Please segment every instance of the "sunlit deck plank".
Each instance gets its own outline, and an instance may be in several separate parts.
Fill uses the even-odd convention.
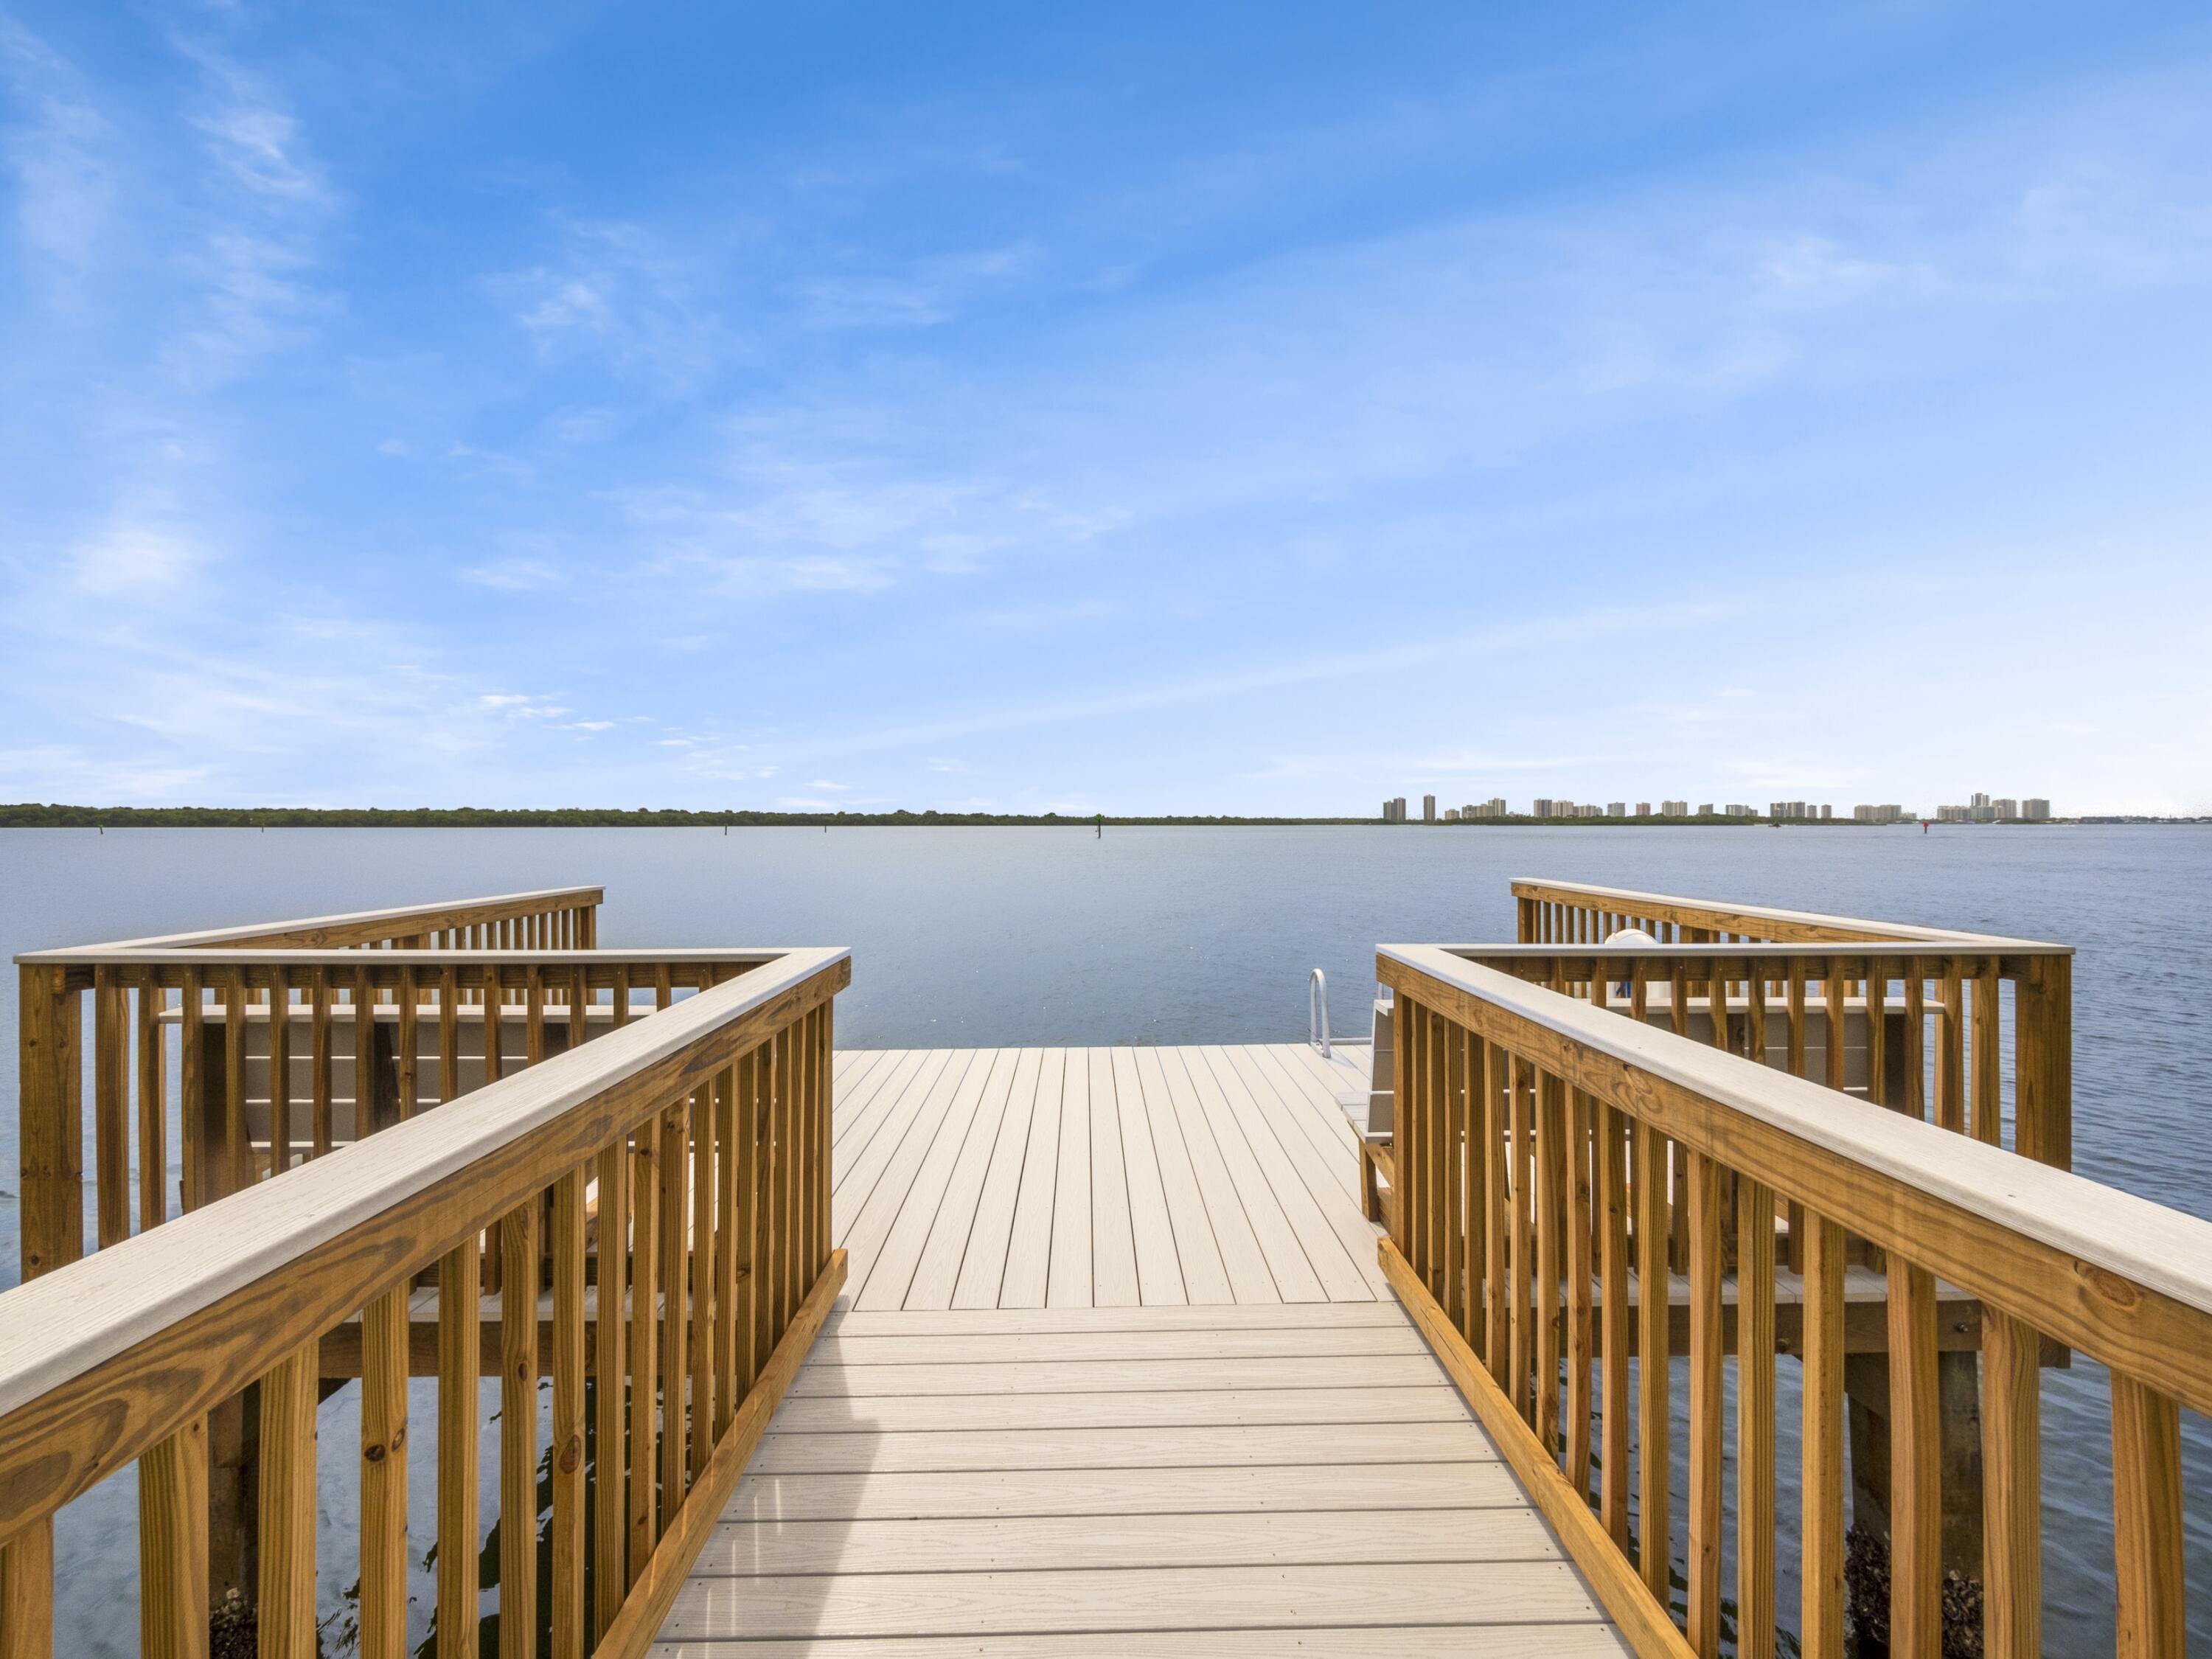
[[[1153,1129],[1136,1070],[1136,1050],[1119,1047],[1109,1051],[1121,1138],[1140,1303],[1148,1306],[1183,1304],[1189,1299],[1180,1260],[1178,1242],[1170,1218]]]
[[[1037,1049],[1023,1049],[1017,1056],[998,1137],[976,1206],[972,1231],[962,1258],[951,1300],[952,1308],[996,1310],[1004,1281],[1026,1159],[1035,1120],[1042,1055]]]
[[[1062,1050],[1063,1067],[1058,1170],[1051,1237],[1050,1271],[1046,1301],[1051,1306],[1095,1306],[1091,1243],[1094,1211],[1090,1110],[1090,1070],[1087,1050]]]
[[[883,1237],[868,1254],[854,1304],[861,1309],[902,1307],[920,1262],[922,1250],[946,1203],[994,1073],[1002,1061],[1011,1067],[1012,1056],[1000,1050],[976,1050],[941,1112],[933,1120],[926,1112],[884,1177],[884,1186],[905,1178],[907,1188]]]
[[[1162,1073],[1158,1048],[1145,1048],[1131,1051],[1131,1070],[1151,1130],[1168,1214],[1188,1302],[1218,1308],[1236,1304],[1233,1289],[1190,1158],[1185,1136]]]
[[[1060,1050],[1040,1051],[1036,1094],[1006,1262],[998,1295],[999,1305],[1011,1309],[1042,1309],[1046,1306],[1055,1209],[1065,1056]]]
[[[997,1052],[965,1133],[965,1138],[946,1181],[942,1198],[900,1307],[935,1310],[949,1308],[977,1221],[985,1186],[1013,1094],[1012,1085],[1019,1057],[1016,1050]]]

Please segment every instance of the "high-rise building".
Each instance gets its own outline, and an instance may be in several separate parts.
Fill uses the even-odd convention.
[[[1701,817],[1709,817],[1714,814],[1715,809],[1712,804],[1699,804],[1696,815]]]
[[[1387,823],[1402,823],[1407,821],[1407,803],[1405,797],[1394,797],[1383,802],[1383,821]]]
[[[1647,817],[1651,816],[1651,807],[1650,802],[1638,802],[1635,809],[1635,816],[1641,817]]]
[[[1893,824],[1905,821],[1911,817],[1900,805],[1893,804],[1859,805],[1853,808],[1853,818],[1857,822],[1881,824]]]
[[[1996,822],[2015,822],[2020,817],[2018,800],[2009,798],[1999,798],[1990,803]]]
[[[1754,808],[1748,805],[1736,804],[1729,804],[1724,807],[1724,815],[1730,818],[1753,818],[1758,816]]]
[[[1607,805],[1606,817],[1624,819],[1627,815],[1626,803],[1616,801]]]
[[[1823,821],[1832,820],[1832,807],[1831,804],[1824,803],[1820,805],[1819,811],[1819,817]]]
[[[1686,817],[1689,815],[1689,805],[1686,800],[1666,800],[1661,804],[1661,815],[1669,817]]]
[[[1803,820],[1811,816],[1806,802],[1801,800],[1770,803],[1769,816],[1774,822]]]
[[[1437,821],[1437,811],[1436,798],[1433,793],[1424,795],[1424,822],[1432,823]]]
[[[2026,822],[2044,823],[2050,821],[2051,811],[2049,799],[2043,798],[2028,798],[2022,802],[2022,817]]]
[[[1443,817],[1445,822],[1459,822],[1462,816],[1461,809],[1454,806],[1444,810]]]
[[[1988,793],[1982,792],[1976,792],[1971,795],[1969,805],[1974,808],[1984,808],[1991,805],[1991,799]]]
[[[1555,802],[1550,798],[1535,798],[1532,805],[1532,816],[1540,819],[1548,819],[1553,816]]]

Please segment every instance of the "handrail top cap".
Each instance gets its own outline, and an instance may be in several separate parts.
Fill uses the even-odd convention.
[[[1726,913],[1744,916],[1863,931],[1873,936],[1871,943],[1893,939],[1921,942],[1971,944],[1986,947],[2004,947],[2042,952],[2072,951],[2072,945],[1954,929],[1929,927],[1839,915],[1701,898],[1545,878],[1523,876],[1510,878],[1511,889],[1536,888],[1588,896]]]

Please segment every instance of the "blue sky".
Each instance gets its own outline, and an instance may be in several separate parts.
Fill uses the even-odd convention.
[[[1980,788],[2081,811],[2212,808],[2212,17],[2187,7],[572,6],[0,4],[0,799],[139,803],[631,805],[1371,813],[1382,796],[1947,802]]]

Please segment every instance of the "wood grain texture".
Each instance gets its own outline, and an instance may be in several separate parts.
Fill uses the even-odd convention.
[[[1423,1335],[1584,1577],[1605,1613],[1618,1625],[1621,1635],[1642,1659],[1692,1659],[1693,1651],[1673,1624],[1665,1601],[1641,1580],[1617,1549],[1582,1492],[1571,1486],[1513,1402],[1503,1393],[1443,1316],[1392,1241],[1378,1240],[1378,1260]]]

